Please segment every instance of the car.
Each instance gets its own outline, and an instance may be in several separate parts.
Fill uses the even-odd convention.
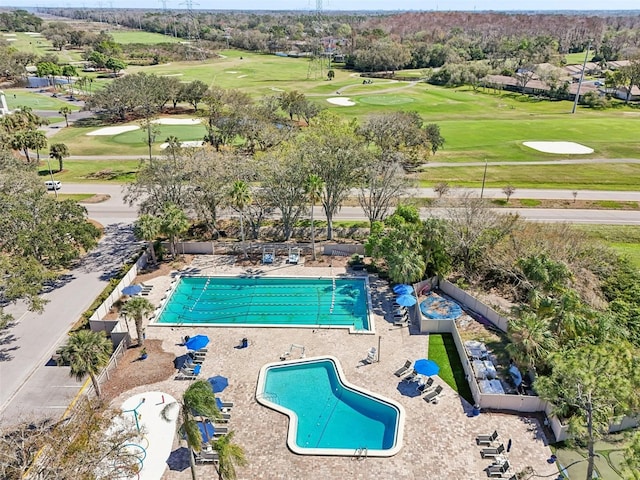
[[[58,190],[60,189],[62,185],[60,181],[55,180],[53,181],[50,180],[45,182],[45,187],[46,185],[47,190]]]

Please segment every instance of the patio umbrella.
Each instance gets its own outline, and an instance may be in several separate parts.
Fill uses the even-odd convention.
[[[394,294],[395,293],[400,295],[404,295],[413,293],[413,289],[410,285],[404,284],[399,284],[393,287]]]
[[[405,294],[400,296],[396,299],[396,303],[399,305],[407,307],[415,305],[417,303],[417,299],[414,296]]]
[[[125,295],[130,296],[139,294],[143,290],[142,286],[135,284],[134,285],[130,285],[124,288],[123,287],[122,294]]]
[[[228,378],[220,375],[216,375],[216,376],[209,378],[208,381],[211,385],[214,393],[219,393],[223,391],[228,385]]]
[[[197,422],[203,441],[208,442],[214,435],[215,431],[215,427],[211,422],[207,421],[203,422]]]
[[[216,397],[216,404],[219,410],[222,410],[223,406],[224,408],[222,400],[220,398]]]
[[[414,370],[419,374],[427,376],[430,376],[438,374],[440,368],[437,363],[432,360],[426,359],[420,359],[415,362],[414,366]]]
[[[209,342],[208,336],[204,335],[196,335],[193,337],[189,338],[189,340],[184,343],[185,347],[190,350],[198,350],[207,346]]]

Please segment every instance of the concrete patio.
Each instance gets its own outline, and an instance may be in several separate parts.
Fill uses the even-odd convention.
[[[224,401],[233,401],[231,427],[235,433],[235,441],[245,449],[248,466],[238,469],[238,479],[407,479],[442,478],[464,480],[487,478],[485,470],[492,460],[482,458],[474,436],[497,430],[504,445],[511,439],[512,447],[508,457],[512,475],[530,466],[539,475],[552,475],[558,469],[545,461],[552,455],[538,420],[512,414],[482,412],[479,416],[470,416],[471,406],[436,376],[435,383],[443,385],[444,391],[437,404],[428,404],[419,396],[409,396],[406,388],[399,389],[399,379],[392,374],[406,361],[427,357],[428,337],[403,327],[395,327],[384,315],[391,311],[392,292],[387,282],[370,275],[371,296],[376,335],[349,334],[346,329],[207,327],[197,328],[150,326],[146,329],[147,338],[162,340],[164,350],[180,355],[186,353],[180,338],[198,333],[207,334],[211,340],[200,378],[223,375],[229,378],[229,387],[219,395]],[[368,458],[301,456],[291,453],[286,446],[288,417],[258,404],[254,398],[259,369],[263,364],[276,361],[291,344],[305,345],[307,357],[331,354],[339,359],[348,381],[401,403],[407,413],[402,450],[398,455],[388,458]],[[186,272],[202,274],[242,274],[247,269],[235,266],[231,257],[197,256]],[[280,266],[252,266],[252,271],[259,269],[263,275],[308,276],[330,276],[329,267]],[[166,392],[179,398],[190,382],[173,380],[166,381],[129,390],[114,401],[114,407],[133,394],[156,390]],[[173,277],[167,276],[144,282],[154,285],[150,300],[158,305]],[[380,361],[372,364],[363,363],[369,349],[377,345],[380,336]],[[162,479],[177,480],[190,478],[189,468],[182,471],[167,470]],[[212,464],[196,467],[207,477],[215,475]],[[250,341],[247,349],[236,348],[245,336]],[[333,275],[345,274],[345,269],[333,266]],[[175,440],[174,450],[185,445]],[[167,371],[173,371],[173,365],[167,365]]]

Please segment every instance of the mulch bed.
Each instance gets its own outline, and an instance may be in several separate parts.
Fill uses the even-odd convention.
[[[109,379],[102,386],[103,400],[109,402],[124,392],[138,386],[152,384],[166,380],[175,374],[173,363],[175,355],[164,351],[160,340],[145,340],[144,347],[149,355],[146,360],[140,360],[140,347],[134,345],[127,350],[124,356],[118,359],[118,366],[109,375]]]

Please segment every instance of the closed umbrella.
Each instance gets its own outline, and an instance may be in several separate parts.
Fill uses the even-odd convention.
[[[190,350],[199,350],[207,346],[209,342],[208,336],[204,335],[197,335],[188,339],[184,344],[185,347]]]
[[[399,284],[393,287],[394,294],[395,293],[400,295],[404,295],[413,293],[413,289],[410,285],[404,284]]]
[[[414,366],[414,370],[419,374],[427,376],[430,376],[438,374],[440,368],[437,363],[432,360],[426,359],[420,359],[415,362]]]
[[[417,303],[417,299],[414,296],[410,295],[401,295],[396,299],[396,303],[399,305],[407,307],[415,305]]]

